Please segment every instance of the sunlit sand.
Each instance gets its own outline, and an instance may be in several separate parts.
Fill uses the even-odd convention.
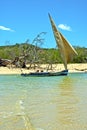
[[[7,67],[0,67],[0,74],[21,74],[23,71],[24,73],[35,72],[37,69],[38,68],[34,69],[28,69],[16,68],[12,67],[14,68],[10,67],[11,68]],[[82,63],[78,64],[76,63],[74,64],[68,64],[68,69],[70,73],[73,72],[87,72],[87,63]],[[51,70],[49,69],[48,71],[56,71],[54,72],[64,70],[64,68],[63,64],[56,64],[52,65],[53,69]],[[43,64],[39,66],[42,68],[40,70],[44,69],[43,70],[43,71],[47,71],[47,66],[48,65]]]

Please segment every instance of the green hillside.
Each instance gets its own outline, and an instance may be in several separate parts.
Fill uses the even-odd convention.
[[[44,40],[46,40],[42,37],[46,34],[46,32],[42,32],[38,34],[33,40],[31,44],[30,44],[28,39],[25,43],[17,43],[14,45],[0,46],[0,65],[5,64],[3,65],[5,65],[9,62],[7,61],[9,60],[14,64],[18,67],[25,67],[27,63],[34,64],[44,64],[42,63],[47,64],[45,63],[51,64],[62,63],[58,48],[42,48],[43,43],[44,45]],[[78,47],[74,47],[76,50],[78,54],[79,55],[75,56],[72,62],[73,63],[86,63],[87,61],[87,48]],[[3,61],[3,59],[8,59],[8,60],[6,60]],[[3,62],[6,61],[5,62],[5,63]]]
[[[34,63],[60,63],[62,62],[61,59],[59,52],[60,51],[56,48],[54,48],[48,49],[39,47],[26,43],[18,44],[18,43],[14,45],[4,46],[0,46],[0,59],[8,59],[13,60],[17,57],[20,58],[28,63],[32,62],[32,63],[36,62]],[[78,54],[79,55],[75,57],[72,62],[75,63],[86,63],[87,61],[87,48],[78,47],[74,47],[76,50]]]

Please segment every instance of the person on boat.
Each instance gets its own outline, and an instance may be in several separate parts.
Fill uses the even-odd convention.
[[[39,70],[35,71],[38,72],[39,72]]]

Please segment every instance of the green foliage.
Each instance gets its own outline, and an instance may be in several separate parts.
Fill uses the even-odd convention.
[[[16,56],[17,57],[23,57],[23,60],[27,62],[28,63],[50,63],[48,64],[57,63],[62,63],[61,56],[60,58],[59,50],[55,48],[54,50],[54,48],[48,49],[39,47],[28,43],[24,43],[20,44],[16,43],[15,45],[5,46],[0,46],[0,58],[5,59],[9,59],[14,60]],[[76,50],[78,54],[79,55],[75,56],[75,57],[72,62],[75,63],[86,63],[87,61],[87,48],[75,47]]]
[[[87,48],[76,47],[76,50],[78,54],[79,55],[75,56],[75,59],[74,57],[73,62],[78,63],[86,63],[87,61]]]

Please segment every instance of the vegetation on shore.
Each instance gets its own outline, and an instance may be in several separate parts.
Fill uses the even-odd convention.
[[[38,35],[37,36],[33,41],[31,44],[30,44],[28,40],[24,43],[17,43],[14,45],[12,45],[0,46],[0,59],[8,59],[14,62],[17,62],[18,65],[22,67],[26,65],[27,63],[32,64],[43,64],[41,63],[45,64],[48,63],[46,64],[51,64],[62,63],[58,48],[42,48],[42,44],[44,44],[44,39],[42,38],[41,37],[42,34],[46,34],[43,32]],[[75,56],[72,62],[73,63],[86,63],[87,61],[87,48],[83,47],[74,47],[78,54],[79,55]]]

